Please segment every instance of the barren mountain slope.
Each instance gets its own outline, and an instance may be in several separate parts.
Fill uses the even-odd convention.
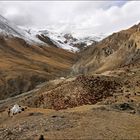
[[[140,46],[139,42],[140,36],[140,24],[134,26],[129,29],[121,31],[117,33],[115,33],[108,37],[103,40],[95,46],[87,48],[86,50],[81,53],[81,57],[78,61],[73,67],[73,72],[76,73],[88,73],[86,72],[95,73],[101,73],[108,70],[112,70],[119,67],[122,67],[129,64],[134,63],[135,65],[135,61],[139,61],[140,59]]]
[[[140,70],[137,66],[127,67],[105,73],[101,75],[85,76],[80,76],[76,78],[62,79],[53,80],[42,85],[35,90],[0,102],[0,139],[7,139],[9,138],[17,140],[24,139],[38,140],[40,135],[44,135],[45,139],[96,139],[94,138],[103,139],[140,139],[140,132],[139,134],[140,127],[140,75]],[[19,114],[14,115],[14,117],[8,117],[7,111],[9,106],[14,105],[16,101],[19,105],[28,106],[24,111]],[[58,109],[65,109],[66,110],[60,110]],[[47,109],[49,108],[53,110]]]
[[[48,45],[42,46],[33,45],[29,45],[26,41],[20,38],[16,37],[10,37],[0,36],[0,57],[1,55],[0,64],[0,99],[7,97],[13,96],[21,93],[34,88],[35,86],[41,82],[58,77],[59,76],[65,76],[67,72],[68,73],[70,68],[74,62],[75,60],[75,54],[71,53],[59,48],[55,48]]]
[[[15,97],[0,101],[0,138],[3,139],[8,139],[8,138],[16,140],[25,139],[38,140],[41,134],[47,139],[96,139],[94,138],[103,139],[140,139],[140,132],[139,134],[140,127],[140,61],[138,60],[130,64],[114,70],[103,72],[105,73],[100,74],[84,75],[80,75],[76,77],[66,78],[60,78],[46,82],[37,87],[33,90],[29,92],[24,93]],[[28,106],[25,110],[19,114],[17,114],[12,117],[8,117],[7,111],[9,107],[13,106],[16,103],[22,106]]]
[[[77,74],[84,73],[83,75],[60,77],[67,75],[77,58],[76,54],[64,50],[46,42],[46,46],[30,45],[26,40],[17,36],[10,36],[6,34],[0,36],[0,99],[5,99],[0,101],[0,139],[6,140],[9,139],[17,140],[28,139],[32,140],[36,139],[38,140],[40,135],[44,135],[45,139],[108,139],[140,139],[140,60],[140,43],[139,45],[140,36],[139,25],[135,25],[129,29],[114,34],[105,39],[95,46],[88,47],[80,53],[80,59],[73,67],[73,72]],[[8,112],[9,108],[12,108],[16,103],[24,109],[19,113],[9,116]]]
[[[47,81],[51,79],[53,79],[57,77],[64,76],[70,71],[71,67],[74,63],[76,54],[63,50],[65,49],[57,48],[53,47],[52,44],[47,43],[45,44],[35,37],[31,36],[28,32],[18,27],[13,23],[12,23],[2,16],[0,14],[0,99],[1,99],[17,95],[21,93],[32,89],[37,85],[42,82]]]

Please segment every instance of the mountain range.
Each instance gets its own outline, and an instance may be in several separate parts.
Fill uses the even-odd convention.
[[[1,91],[4,95],[8,97],[10,92],[11,95],[13,95],[21,93],[31,89],[40,82],[48,80],[56,77],[57,76],[66,76],[69,71],[72,74],[100,73],[102,73],[106,71],[115,69],[119,67],[123,67],[134,63],[139,60],[140,56],[139,39],[139,31],[140,25],[135,25],[129,29],[118,32],[111,35],[101,40],[101,37],[95,37],[77,38],[73,37],[71,33],[59,33],[53,32],[46,30],[39,30],[22,28],[17,26],[6,19],[0,15],[0,45],[1,61],[0,65],[1,77]],[[21,88],[20,85],[24,84],[26,85]],[[7,85],[3,84],[6,83]]]
[[[13,96],[29,90],[34,88],[35,86],[41,82],[63,75],[69,71],[71,66],[76,60],[76,56],[71,52],[54,46],[53,44],[45,43],[36,38],[35,39],[29,34],[25,31],[19,28],[15,25],[11,23],[7,20],[1,16],[0,19],[0,54],[1,58],[0,63],[0,87],[1,99],[5,97]]]
[[[128,29],[125,29],[108,36],[98,35],[100,36],[89,36],[82,38],[75,37],[72,33],[60,33],[48,30],[49,29],[32,29],[18,26],[1,16],[0,17],[0,139],[12,139],[16,140],[23,139],[39,139],[39,136],[48,139],[78,139],[76,138],[85,139],[140,139],[140,129],[140,46],[140,24],[134,25]],[[23,111],[11,117],[8,116],[9,108],[13,107],[15,104],[23,107]]]
[[[90,36],[82,38],[77,38],[73,37],[71,33],[59,33],[51,31],[44,29],[36,29],[21,27],[16,26],[14,23],[12,23],[6,19],[4,17],[0,16],[0,32],[1,34],[15,37],[19,37],[19,38],[23,39],[29,43],[33,44],[39,44],[44,45],[47,43],[51,43],[51,45],[53,44],[54,46],[60,48],[75,52],[79,51],[79,50],[92,44],[92,43],[94,44],[98,41],[102,39],[104,37],[103,35],[100,37],[94,36]]]

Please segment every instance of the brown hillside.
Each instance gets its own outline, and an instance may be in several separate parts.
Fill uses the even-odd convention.
[[[70,68],[73,64],[75,61],[75,54],[71,53],[59,48],[55,48],[50,46],[44,46],[30,45],[28,44],[23,40],[19,38],[13,37],[15,38],[0,36],[0,58],[1,56],[0,63],[0,99],[1,99],[19,94],[26,91],[33,89],[35,86],[41,82],[56,78],[56,77],[65,76],[67,72],[68,73]]]
[[[135,25],[129,29],[121,31],[117,33],[115,33],[108,37],[103,40],[95,46],[90,47],[88,48],[83,52],[82,52],[80,60],[73,66],[73,72],[76,73],[88,73],[86,72],[95,73],[101,73],[108,70],[112,70],[116,68],[131,64],[131,63],[135,64],[135,62],[140,60],[140,41],[139,43],[140,37],[140,25]]]

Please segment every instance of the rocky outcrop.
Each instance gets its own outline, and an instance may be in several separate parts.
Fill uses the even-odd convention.
[[[88,76],[78,76],[74,81],[64,82],[61,83],[53,87],[54,88],[41,94],[28,99],[26,99],[22,102],[25,102],[23,103],[31,107],[40,107],[47,108],[56,109],[56,110],[69,108],[83,105],[90,104],[94,104],[110,96],[113,96],[114,92],[116,92],[120,90],[121,85],[118,81],[108,77]],[[30,101],[31,99],[32,101],[32,102]]]
[[[41,35],[37,35],[37,39],[38,38],[45,43],[46,43],[54,47],[57,47],[49,37],[42,34]]]

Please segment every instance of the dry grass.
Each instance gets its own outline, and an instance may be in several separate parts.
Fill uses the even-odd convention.
[[[74,73],[85,73],[83,74],[90,73],[100,73],[104,72],[108,70],[113,70],[120,67],[131,64],[135,64],[137,60],[140,60],[140,50],[139,52],[140,45],[139,41],[140,37],[140,33],[137,31],[139,27],[139,25],[135,25],[137,26],[134,26],[129,29],[118,32],[113,34],[97,44],[96,46],[92,46],[88,48],[83,52],[82,52],[80,60],[73,66],[73,69]]]
[[[1,88],[0,93],[1,94],[0,99],[7,97],[13,96],[34,88],[38,83],[50,80],[60,76],[64,76],[68,74],[76,58],[76,55],[72,53],[59,48],[52,47],[45,45],[47,46],[39,46],[31,45],[27,44],[24,40],[17,38],[5,38],[1,36],[0,39],[0,53],[1,57],[0,64],[0,84]]]

